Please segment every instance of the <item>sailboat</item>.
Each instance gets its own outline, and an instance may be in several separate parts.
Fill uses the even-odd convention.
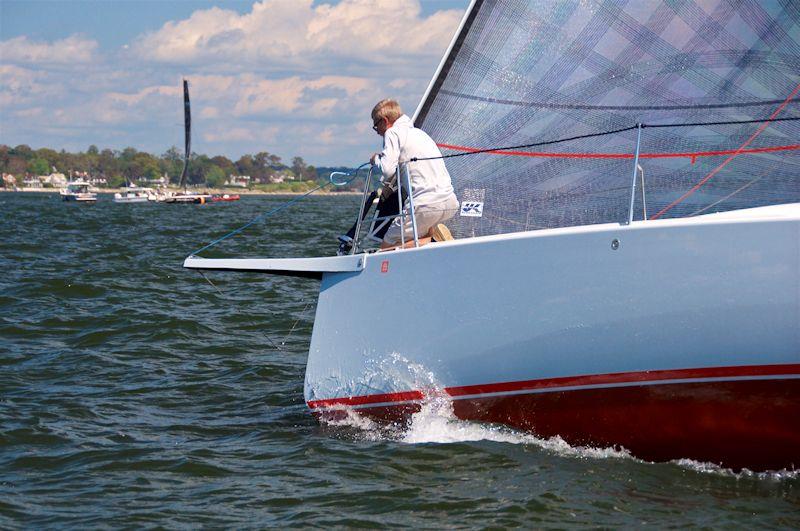
[[[451,399],[454,414],[461,419],[501,424],[580,445],[623,447],[644,460],[661,461],[688,458],[736,469],[793,469],[800,466],[800,127],[800,15],[791,3],[761,3],[756,0],[654,1],[472,0],[412,119],[441,146],[461,204],[460,214],[448,222],[454,240],[382,252],[308,258],[186,258],[184,266],[191,269],[255,271],[320,279],[320,290],[305,377],[304,396],[311,413],[322,418],[342,416],[350,412],[391,422],[405,422],[432,397]]]
[[[176,204],[180,203],[203,204],[211,198],[211,194],[202,194],[194,192],[189,192],[187,188],[188,180],[188,172],[191,153],[191,113],[188,81],[184,79],[183,84],[184,114],[185,140],[185,148],[184,163],[180,179],[179,187],[184,190],[181,192],[164,194],[160,199],[161,202]]]

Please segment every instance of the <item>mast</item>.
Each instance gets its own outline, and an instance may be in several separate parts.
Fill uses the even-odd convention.
[[[179,185],[186,193],[187,187],[188,169],[191,150],[191,116],[188,80],[183,79],[184,111],[185,143],[185,149],[184,164]]]

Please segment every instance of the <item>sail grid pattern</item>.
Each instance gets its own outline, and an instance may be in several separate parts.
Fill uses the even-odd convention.
[[[477,0],[418,113],[415,122],[439,144],[445,156],[480,149],[515,146],[628,128],[637,124],[677,126],[642,128],[639,165],[643,168],[647,218],[682,217],[728,210],[800,201],[800,122],[784,119],[800,116],[800,4],[791,0],[764,2],[753,0],[602,1]],[[633,130],[500,153],[483,153],[445,159],[460,201],[482,202],[482,216],[455,216],[448,224],[457,237],[464,237],[627,220],[628,216],[638,130]],[[645,218],[641,190],[637,188],[633,219]],[[685,126],[692,123],[754,121],[749,123]]]

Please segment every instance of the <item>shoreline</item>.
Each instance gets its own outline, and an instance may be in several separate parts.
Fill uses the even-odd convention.
[[[281,191],[271,192],[255,190],[215,189],[204,189],[202,193],[215,194],[224,194],[246,196],[297,196],[306,194],[308,191],[303,192]],[[0,188],[0,193],[49,193],[58,194],[61,190],[57,188],[21,188],[16,190],[5,188]],[[362,195],[361,191],[348,191],[334,192],[327,190],[319,190],[310,195],[327,196],[341,196]],[[106,194],[110,195],[122,191],[119,189],[99,189],[96,193],[99,195]],[[168,191],[174,192],[178,192],[181,190],[169,188]]]

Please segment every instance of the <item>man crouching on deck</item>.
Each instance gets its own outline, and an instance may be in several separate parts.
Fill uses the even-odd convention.
[[[403,113],[398,102],[391,99],[383,99],[372,110],[373,129],[383,138],[383,152],[372,154],[371,163],[381,171],[385,185],[383,195],[387,197],[396,186],[395,179],[397,167],[401,163],[401,178],[405,179],[402,166],[407,164],[411,186],[417,232],[421,243],[428,243],[432,238],[438,241],[451,238],[448,228],[441,223],[453,217],[460,207],[453,189],[450,176],[445,166],[440,150],[432,139],[423,131],[414,127],[409,117]],[[413,245],[414,238],[408,200],[403,208],[405,222],[401,229],[401,218],[396,218],[384,236],[381,248],[386,249],[396,246],[403,240]],[[410,163],[411,158],[421,159]],[[407,186],[404,179],[401,184]]]

